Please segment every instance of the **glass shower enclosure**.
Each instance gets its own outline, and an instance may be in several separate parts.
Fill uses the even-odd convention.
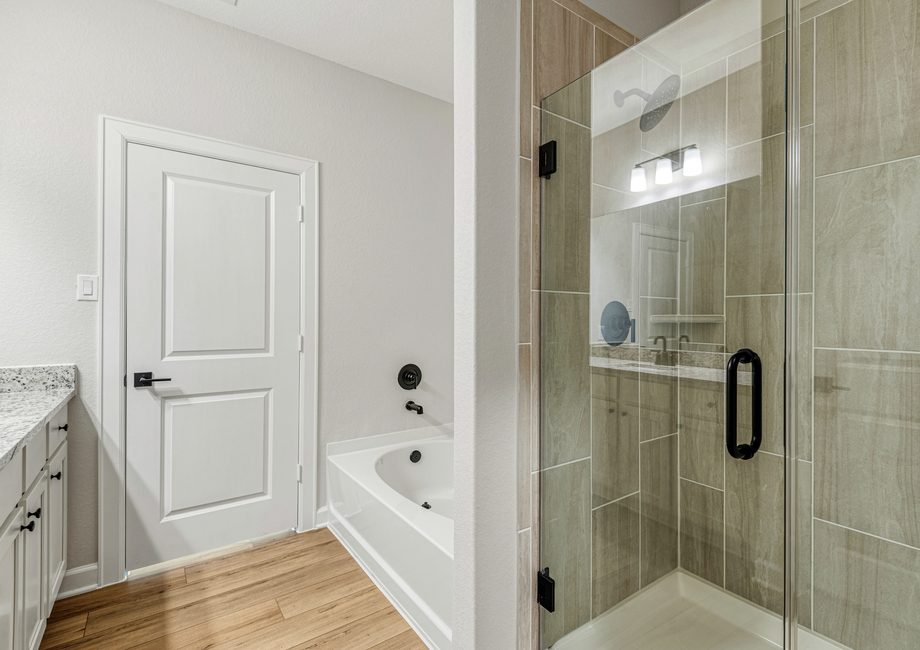
[[[788,16],[785,3],[768,0],[712,0],[543,100],[541,141],[555,156],[555,171],[543,177],[541,193],[541,563],[554,583],[554,610],[541,609],[541,647],[557,650],[735,650],[789,648],[871,650],[920,647],[920,331],[920,293],[916,290],[920,254],[920,113],[909,106],[920,98],[920,0],[806,0]]]

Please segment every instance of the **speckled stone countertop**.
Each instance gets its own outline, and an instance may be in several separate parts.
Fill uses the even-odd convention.
[[[55,416],[75,394],[75,365],[54,365],[11,368],[0,368],[0,470]]]

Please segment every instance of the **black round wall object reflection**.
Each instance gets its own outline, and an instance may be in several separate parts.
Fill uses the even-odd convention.
[[[615,347],[621,345],[628,337],[632,323],[627,308],[621,302],[613,301],[606,305],[602,313],[600,325],[603,338],[609,345]]]

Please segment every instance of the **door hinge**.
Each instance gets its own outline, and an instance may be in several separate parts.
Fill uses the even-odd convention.
[[[549,575],[549,568],[547,567],[538,572],[537,581],[538,590],[537,591],[537,600],[538,604],[551,613],[555,611],[555,582]]]
[[[303,466],[299,463],[297,466],[297,482],[300,482],[299,483],[303,481]]]
[[[124,387],[127,387],[127,375],[125,375],[124,377],[123,384],[124,382]]]
[[[302,205],[300,207],[299,221],[303,223],[305,222],[305,218],[306,206]]]
[[[542,144],[539,148],[539,176],[545,178],[550,178],[552,174],[557,171],[557,159],[556,154],[557,144],[555,140]]]
[[[304,336],[300,334],[299,339],[299,351],[302,352],[304,351]]]

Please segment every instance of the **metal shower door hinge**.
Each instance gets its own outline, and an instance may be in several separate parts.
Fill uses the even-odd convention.
[[[549,575],[549,568],[547,567],[538,572],[537,581],[537,600],[538,604],[551,613],[555,611],[555,582]]]
[[[556,154],[557,142],[555,140],[542,144],[539,148],[539,176],[545,178],[550,178],[552,174],[557,171],[557,161]]]

